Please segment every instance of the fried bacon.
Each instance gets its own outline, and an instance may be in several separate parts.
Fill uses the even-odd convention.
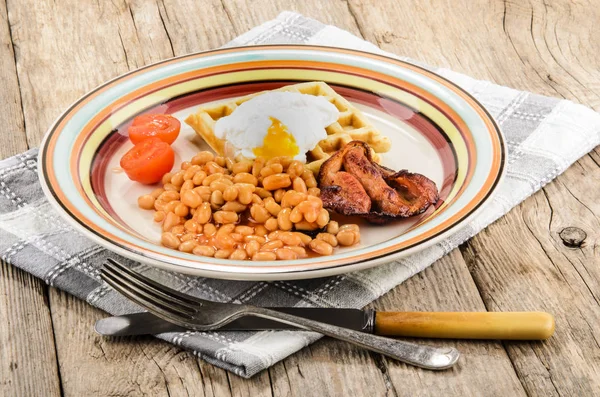
[[[371,206],[371,200],[363,187],[356,177],[344,171],[341,171],[336,174],[333,185],[324,187],[321,190],[320,196],[323,202],[325,207],[331,209],[336,212],[341,214],[350,216],[355,215],[362,215],[370,212]]]
[[[422,175],[403,170],[396,172],[372,161],[370,149],[366,143],[359,141],[351,141],[337,152],[328,160],[322,164],[318,177],[319,185],[321,189],[321,198],[326,208],[345,215],[359,215],[374,223],[384,223],[396,218],[403,218],[422,213],[431,205],[436,203],[438,199],[438,191],[433,181]]]

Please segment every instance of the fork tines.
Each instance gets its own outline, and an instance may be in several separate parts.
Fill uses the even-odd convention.
[[[179,322],[185,319],[190,319],[195,312],[195,308],[202,304],[195,301],[188,296],[158,283],[136,272],[109,258],[101,271],[101,278],[117,291],[151,312],[168,321],[175,322]]]

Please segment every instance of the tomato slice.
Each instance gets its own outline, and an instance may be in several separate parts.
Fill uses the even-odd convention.
[[[166,143],[157,137],[153,137],[144,140],[137,144],[122,157],[120,161],[120,165],[124,170],[130,179],[145,184],[152,184],[161,180],[163,175],[170,171],[173,167],[175,158],[173,149]]]
[[[132,125],[128,128],[129,137],[132,143],[136,144],[150,137],[156,137],[169,144],[173,143],[179,134],[181,126],[180,120],[170,115],[162,114],[144,114],[134,118]]]

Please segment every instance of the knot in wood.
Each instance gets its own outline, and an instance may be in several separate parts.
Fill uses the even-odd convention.
[[[389,31],[387,31],[383,33],[381,37],[382,41],[386,43],[391,43],[394,39],[396,36],[393,32]]]
[[[565,227],[559,234],[559,236],[562,240],[565,245],[569,247],[580,247],[586,238],[587,236],[586,232],[581,229],[577,227]]]

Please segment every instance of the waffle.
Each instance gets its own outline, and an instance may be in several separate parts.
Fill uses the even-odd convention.
[[[388,137],[384,136],[373,126],[367,120],[360,110],[356,108],[324,82],[306,82],[282,87],[273,91],[297,92],[317,96],[323,96],[337,107],[339,111],[339,117],[337,121],[326,127],[327,137],[319,142],[318,146],[309,152],[307,167],[316,174],[324,161],[348,142],[355,140],[364,141],[371,147],[373,158],[378,163],[380,159],[379,154],[389,151],[391,143]],[[195,113],[191,115],[184,121],[189,125],[220,155],[224,155],[225,147],[225,142],[214,135],[214,127],[217,120],[232,113],[239,105],[248,100],[267,91],[264,91],[227,101],[202,107]]]

